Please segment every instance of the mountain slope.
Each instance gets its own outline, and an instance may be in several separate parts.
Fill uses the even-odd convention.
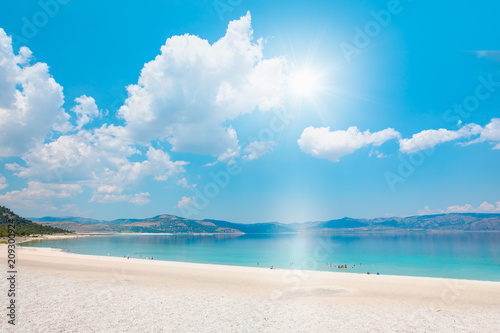
[[[44,225],[63,227],[78,232],[98,232],[147,233],[236,233],[242,231],[222,225],[217,225],[209,221],[200,221],[169,215],[160,215],[151,218],[141,219],[120,219],[109,221],[101,221],[76,217],[55,218],[45,217],[35,220]]]
[[[78,232],[119,232],[142,233],[272,233],[295,232],[327,232],[350,231],[394,231],[417,230],[430,230],[441,231],[452,230],[475,231],[500,231],[500,214],[488,214],[459,213],[449,214],[414,216],[402,218],[398,217],[367,219],[361,219],[345,218],[326,221],[286,224],[276,222],[247,224],[208,219],[204,220],[194,220],[166,214],[144,219],[121,219],[110,221],[101,221],[77,217],[67,217],[61,218],[45,217],[33,220],[45,225],[63,228]]]
[[[323,222],[321,222],[306,229],[304,230],[323,229],[349,229],[367,227],[370,225],[363,220],[359,220],[345,217],[345,218]]]
[[[234,223],[225,221],[206,219],[202,221],[210,222],[222,227],[239,230],[240,232],[247,233],[273,233],[290,232],[294,232],[297,230],[288,225],[280,223],[275,222],[267,223],[258,223],[250,224]]]

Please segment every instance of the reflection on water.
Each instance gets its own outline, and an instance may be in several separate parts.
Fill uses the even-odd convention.
[[[442,277],[500,281],[500,232],[464,232],[434,233],[414,232],[412,233],[394,233],[338,234],[330,235],[302,233],[292,234],[237,234],[191,235],[182,234],[170,235],[126,235],[104,236],[51,241],[35,241],[25,246],[52,247],[75,253],[140,258],[148,258],[152,256],[157,260],[165,260],[233,265],[269,267],[333,271],[339,271],[338,266],[346,266],[340,270],[350,272]]]

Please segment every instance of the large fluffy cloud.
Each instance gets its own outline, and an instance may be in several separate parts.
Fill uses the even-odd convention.
[[[399,138],[400,133],[391,128],[372,133],[368,130],[364,132],[360,132],[357,127],[350,127],[346,130],[330,131],[330,127],[322,127],[318,128],[312,127],[308,127],[303,131],[299,140],[297,141],[301,150],[306,153],[318,158],[327,159],[333,162],[338,162],[341,157],[352,153],[356,150],[370,145],[375,146],[379,146],[389,140]]]
[[[55,208],[47,203],[50,199],[68,199],[83,192],[83,188],[90,188],[93,194],[90,201],[105,202],[127,201],[138,204],[144,204],[148,202],[149,193],[124,193],[132,190],[137,183],[146,177],[152,177],[160,181],[164,181],[185,171],[183,167],[188,162],[180,161],[172,161],[168,153],[160,149],[156,149],[147,143],[143,146],[136,146],[125,128],[120,126],[104,125],[99,128],[81,129],[99,115],[99,110],[93,97],[83,95],[75,99],[76,105],[72,109],[77,118],[75,128],[68,123],[69,115],[62,110],[63,100],[62,87],[49,75],[48,66],[42,63],[30,64],[31,52],[26,48],[21,48],[18,56],[13,53],[11,39],[0,28],[0,157],[20,155],[24,163],[20,165],[16,163],[8,163],[5,167],[17,176],[28,180],[28,186],[21,190],[14,190],[1,196],[2,201],[12,206],[37,207],[35,201],[47,202],[39,208],[50,209]],[[46,135],[54,131],[64,132],[54,139],[45,143]],[[7,180],[2,176],[0,180],[0,189],[7,187]],[[132,155],[138,155],[136,161],[129,160]]]
[[[236,132],[226,122],[243,114],[251,112],[257,108],[262,111],[283,107],[285,93],[286,63],[284,58],[263,59],[263,44],[261,40],[254,42],[250,13],[229,23],[225,36],[213,44],[196,36],[190,35],[176,36],[169,38],[161,48],[161,53],[152,61],[145,64],[137,83],[128,87],[128,97],[118,114],[125,119],[127,132],[134,140],[144,143],[157,139],[168,140],[172,145],[172,151],[182,151],[220,156],[225,155],[233,157],[238,155],[239,149]]]
[[[5,167],[19,177],[27,179],[29,187],[6,193],[3,199],[27,202],[33,199],[34,188],[55,183],[92,189],[91,201],[103,203],[125,201],[141,204],[149,202],[149,193],[129,193],[147,176],[162,182],[174,177],[181,186],[191,187],[184,176],[186,161],[173,161],[165,150],[155,148],[158,140],[170,142],[173,151],[184,151],[217,156],[217,161],[229,162],[241,155],[236,131],[229,122],[239,116],[257,110],[264,111],[283,107],[286,82],[286,62],[284,58],[263,59],[263,40],[254,41],[250,13],[229,24],[225,36],[213,44],[196,36],[186,35],[169,38],[156,58],[144,65],[137,83],[128,87],[128,97],[117,114],[126,121],[124,126],[104,125],[98,129],[88,126],[100,113],[92,96],[83,95],[75,99],[76,104],[71,110],[76,117],[75,126],[69,125],[69,115],[62,110],[63,100],[62,88],[49,74],[48,65],[40,63],[30,64],[31,52],[23,47],[17,56],[13,52],[10,38],[0,29],[0,156],[21,156],[23,163],[9,163]],[[251,146],[244,151],[253,159],[266,152]],[[2,179],[1,187],[6,188],[7,182]],[[53,139],[46,141],[50,132]],[[272,147],[267,144],[264,151]]]
[[[31,51],[25,47],[21,48],[18,55],[14,54],[10,38],[0,27],[0,157],[17,156],[26,152],[36,144],[42,142],[48,133],[52,130],[65,131],[70,128],[68,121],[69,115],[61,108],[64,102],[62,88],[50,75],[48,66],[44,63],[30,63],[31,57]]]
[[[94,201],[105,202],[113,201],[101,199],[100,194],[121,194],[123,190],[133,187],[140,180],[147,176],[151,176],[160,181],[165,181],[170,177],[186,172],[183,166],[188,162],[180,161],[172,161],[168,153],[162,150],[149,146],[141,162],[131,162],[129,157],[135,154],[141,154],[139,150],[133,147],[128,138],[124,135],[125,131],[121,126],[101,126],[103,127],[90,131],[81,130],[77,134],[60,136],[57,140],[43,145],[22,157],[27,167],[7,163],[7,168],[16,172],[17,176],[30,179],[35,178],[50,182],[77,182],[91,187],[98,195],[94,197]]]

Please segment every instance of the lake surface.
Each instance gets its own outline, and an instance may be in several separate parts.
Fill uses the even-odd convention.
[[[36,241],[24,244],[24,246],[49,247],[80,254],[118,256],[144,259],[153,256],[154,260],[161,260],[245,266],[269,268],[272,264],[275,268],[286,268],[364,273],[436,277],[500,281],[500,232],[469,232],[431,233],[415,232],[394,234],[384,233],[321,235],[317,234],[244,234],[188,235],[184,234],[166,235],[123,235],[101,236],[51,241]],[[348,269],[337,269],[338,265],[347,265]]]

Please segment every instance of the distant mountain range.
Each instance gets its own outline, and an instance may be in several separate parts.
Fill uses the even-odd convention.
[[[427,215],[406,217],[402,218],[398,217],[367,219],[359,219],[347,218],[325,221],[286,224],[275,222],[246,224],[207,219],[203,220],[195,220],[169,215],[161,215],[144,219],[121,219],[109,221],[103,221],[79,217],[54,217],[30,218],[35,222],[43,225],[61,228],[82,233],[102,232],[107,233],[117,232],[122,233],[272,233],[295,232],[320,232],[357,231],[401,231],[410,230],[443,231],[457,230],[468,231],[500,231],[500,214],[452,213],[454,214]]]

